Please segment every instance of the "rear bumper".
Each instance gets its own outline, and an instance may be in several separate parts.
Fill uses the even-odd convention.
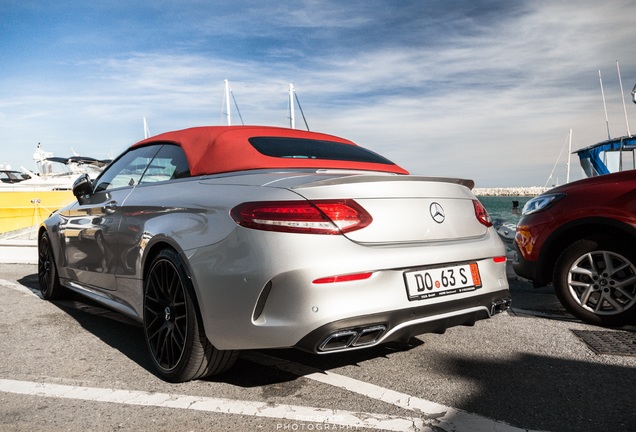
[[[456,326],[471,326],[480,320],[486,319],[509,308],[511,304],[510,290],[505,289],[455,301],[411,308],[344,319],[327,324],[313,331],[299,341],[295,347],[302,350],[320,354],[337,351],[345,351],[367,347],[393,341],[407,341],[412,337],[426,333],[443,333],[449,328]]]
[[[363,326],[363,339],[370,345],[398,339],[408,339],[410,335],[473,322],[491,316],[491,302],[505,299],[509,294],[504,262],[496,261],[492,257],[505,255],[505,249],[494,230],[489,230],[486,236],[447,243],[393,245],[372,247],[357,244],[341,236],[288,235],[240,229],[221,243],[189,253],[192,277],[207,337],[219,349],[260,349],[298,346],[311,351],[318,351],[325,338],[341,330],[348,331],[341,339],[360,336],[349,331]],[[404,271],[431,266],[451,265],[468,262],[478,263],[482,285],[479,289],[409,301]],[[341,282],[314,284],[315,280],[329,276],[352,274],[371,271],[371,276],[365,279]],[[377,325],[383,329],[368,329]]]

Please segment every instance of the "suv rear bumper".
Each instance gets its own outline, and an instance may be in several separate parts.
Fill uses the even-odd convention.
[[[551,281],[546,281],[541,275],[538,262],[526,260],[523,256],[516,243],[514,243],[515,251],[514,258],[512,264],[513,269],[516,274],[521,277],[532,281],[534,287],[541,287],[546,285]]]

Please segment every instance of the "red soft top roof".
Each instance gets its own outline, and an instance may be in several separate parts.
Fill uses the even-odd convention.
[[[350,169],[376,171],[403,174],[409,173],[397,165],[393,165],[378,163],[345,161],[337,160],[280,158],[264,155],[255,149],[247,140],[251,137],[287,137],[331,141],[356,146],[356,144],[348,140],[334,136],[320,133],[285,128],[261,126],[204,126],[163,133],[143,140],[130,147],[135,147],[158,142],[168,142],[177,144],[183,149],[190,167],[190,171],[193,176],[255,169],[282,168]]]

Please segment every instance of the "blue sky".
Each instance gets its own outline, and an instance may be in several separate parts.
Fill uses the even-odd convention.
[[[631,0],[592,1],[426,0],[395,1],[347,0],[246,1],[160,0],[140,2],[118,0],[68,1],[0,0],[0,163],[33,168],[31,156],[38,142],[57,156],[80,154],[100,158],[112,157],[143,137],[144,116],[152,134],[194,126],[223,124],[223,80],[228,79],[245,124],[288,126],[287,90],[293,82],[310,129],[346,137],[388,157],[415,174],[472,178],[478,187],[517,186],[544,186],[567,140],[568,129],[573,128],[573,150],[608,138],[598,74],[602,71],[611,136],[627,134],[616,61],[620,66],[630,128],[636,131],[636,108],[629,94],[636,80],[635,29],[636,3]],[[565,182],[565,155],[549,182]],[[578,160],[572,159],[572,178],[581,178]],[[297,127],[304,126],[297,111]],[[240,122],[234,109],[234,123]]]

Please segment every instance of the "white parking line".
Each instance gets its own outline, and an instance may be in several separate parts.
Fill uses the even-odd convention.
[[[83,387],[23,381],[0,379],[0,391],[10,393],[25,395],[133,405],[192,410],[228,414],[253,416],[293,422],[280,427],[289,429],[299,424],[326,424],[349,429],[364,428],[392,431],[419,431],[434,432],[431,428],[420,419],[369,413],[365,413],[290,405],[250,401],[240,401],[227,399],[164,393],[153,393],[142,391],[121,390],[106,388]]]
[[[333,373],[319,370],[295,363],[256,353],[250,353],[246,359],[262,364],[275,367],[285,371],[388,403],[406,409],[417,412],[417,417],[404,417],[373,413],[366,413],[292,405],[175,394],[103,388],[73,386],[4,379],[0,379],[0,392],[46,397],[168,408],[191,410],[279,419],[288,423],[280,424],[281,428],[292,428],[300,425],[316,424],[345,427],[350,429],[363,428],[396,431],[409,431],[516,432],[527,431],[496,421],[378,386]]]
[[[471,432],[514,432],[529,431],[525,429],[520,429],[501,422],[416,397],[345,376],[277,358],[256,352],[242,353],[242,358],[264,365],[277,368],[286,372],[346,390],[409,410],[414,411],[428,419],[428,426],[434,426],[435,430]]]

